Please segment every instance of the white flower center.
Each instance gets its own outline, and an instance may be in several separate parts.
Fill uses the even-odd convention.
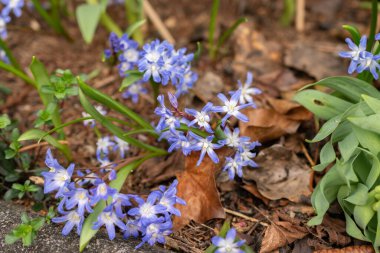
[[[80,221],[80,217],[76,211],[73,211],[69,213],[68,216],[68,220],[72,221],[74,223],[79,223]]]
[[[152,205],[151,205],[148,203],[144,203],[140,208],[140,213],[142,217],[150,217],[154,215],[153,208],[152,210]]]

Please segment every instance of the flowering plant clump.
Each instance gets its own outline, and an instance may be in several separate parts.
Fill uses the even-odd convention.
[[[156,40],[147,43],[139,50],[137,42],[129,38],[128,34],[125,34],[119,38],[116,34],[111,33],[109,39],[111,47],[105,50],[104,54],[106,59],[113,62],[118,62],[118,67],[120,76],[125,78],[122,87],[128,89],[123,95],[124,98],[131,98],[135,104],[138,100],[138,94],[147,92],[143,86],[144,82],[151,81],[158,84],[167,85],[170,81],[176,89],[176,94],[177,97],[188,92],[189,89],[192,88],[198,77],[191,69],[190,62],[193,60],[194,54],[186,54],[186,49],[182,48],[176,51],[173,46],[169,42]]]
[[[257,155],[251,151],[261,144],[257,141],[251,142],[249,137],[242,137],[238,127],[231,130],[227,123],[229,118],[234,117],[244,122],[248,121],[248,117],[239,111],[243,109],[255,105],[251,96],[260,93],[259,89],[250,90],[249,86],[251,82],[252,73],[248,73],[248,80],[244,88],[239,81],[239,89],[230,93],[232,97],[228,98],[222,93],[217,95],[223,105],[216,106],[209,102],[199,111],[192,109],[186,108],[182,112],[178,107],[178,102],[176,97],[169,92],[168,95],[171,109],[167,108],[164,101],[164,95],[159,95],[157,99],[160,105],[155,110],[155,114],[160,117],[159,122],[156,127],[156,131],[160,133],[160,139],[166,139],[170,145],[168,151],[181,150],[183,154],[187,156],[193,151],[200,151],[200,157],[196,166],[200,165],[206,153],[214,163],[218,163],[219,159],[215,151],[223,147],[228,147],[234,149],[234,155],[226,158],[226,163],[223,170],[228,172],[229,177],[232,181],[236,174],[241,178],[243,174],[242,167],[246,166],[257,167],[257,164],[252,159]],[[217,112],[225,114],[220,121],[215,121]],[[186,126],[186,130],[182,130],[181,126]],[[205,130],[205,132],[199,131],[200,130]]]
[[[110,241],[116,237],[115,226],[124,234],[124,238],[142,236],[142,241],[136,248],[140,247],[145,243],[152,245],[156,243],[165,243],[165,235],[171,234],[172,223],[171,219],[172,215],[180,216],[180,211],[173,206],[176,204],[186,205],[184,201],[176,196],[176,187],[178,183],[176,180],[168,187],[162,186],[157,190],[150,193],[146,200],[136,195],[119,193],[107,184],[115,178],[108,177],[112,172],[106,169],[95,171],[77,169],[77,176],[74,176],[75,164],[70,164],[66,169],[54,158],[50,149],[46,153],[45,165],[51,170],[41,173],[45,180],[44,185],[44,194],[56,192],[55,197],[60,200],[58,207],[58,212],[62,215],[51,220],[56,223],[65,223],[62,234],[67,236],[75,227],[77,235],[81,234],[82,228],[86,215],[94,212],[93,207],[102,200],[106,202],[106,206],[98,217],[97,221],[93,223],[93,229],[98,229],[104,226],[106,228]]]

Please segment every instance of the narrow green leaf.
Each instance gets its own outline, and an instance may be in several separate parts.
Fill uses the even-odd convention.
[[[145,19],[137,21],[129,26],[128,27],[126,31],[126,33],[130,36],[131,36],[146,23],[146,20]]]
[[[6,127],[11,124],[11,122],[7,114],[4,114],[0,116],[0,129],[4,129]]]
[[[363,129],[364,129],[380,134],[380,114],[373,114],[375,115],[371,115],[363,117],[348,117],[348,120],[355,125]]]
[[[194,62],[198,61],[202,53],[202,45],[199,41],[195,44],[197,44],[197,49],[195,53],[194,54],[194,60],[193,60]]]
[[[8,244],[12,244],[19,240],[21,238],[16,236],[15,236],[11,234],[9,234],[5,236],[5,243]]]
[[[115,100],[103,93],[93,88],[86,84],[81,80],[80,79],[78,80],[80,88],[83,92],[85,95],[109,108],[119,112],[133,120],[143,128],[147,129],[151,129],[154,130],[154,128],[146,121],[140,116],[139,115]]]
[[[24,72],[23,71],[19,64],[13,55],[11,51],[5,42],[1,37],[0,39],[0,48],[4,51],[6,55],[13,67],[17,69],[22,72]]]
[[[2,61],[0,61],[0,69],[2,69],[8,72],[13,74],[17,77],[21,78],[23,80],[27,83],[32,85],[32,86],[36,88],[37,86],[36,82],[28,76],[22,71],[19,70],[13,66]]]
[[[313,142],[318,142],[324,139],[332,133],[338,126],[341,121],[341,115],[338,115],[334,117],[325,122],[315,137],[311,140],[308,142],[315,143]]]
[[[363,99],[367,104],[373,111],[375,113],[380,113],[380,100],[376,98],[363,94],[362,97]]]
[[[366,185],[359,183],[357,186],[356,190],[350,194],[346,199],[345,197],[345,201],[349,202],[355,205],[365,205],[367,201],[368,197],[368,188]]]
[[[371,201],[367,204],[362,206],[355,206],[354,209],[353,216],[354,214],[354,219],[358,225],[361,229],[365,229],[375,213],[376,212],[372,209],[373,201]]]
[[[247,22],[247,18],[242,17],[238,19],[237,19],[232,26],[231,26],[219,37],[216,49],[216,52],[218,52],[221,46],[230,38],[232,34],[240,24]]]
[[[210,17],[209,30],[208,39],[209,45],[209,49],[211,53],[214,50],[215,46],[215,42],[214,37],[216,26],[216,21],[218,14],[219,10],[220,0],[213,0]]]
[[[100,123],[105,127],[112,133],[121,139],[129,143],[134,146],[138,147],[145,150],[157,153],[165,154],[168,153],[164,150],[144,143],[138,140],[131,137],[127,136],[124,135],[124,131],[115,125],[97,111],[89,102],[82,91],[80,91],[79,94],[79,98],[82,105],[86,112],[90,114],[96,121]]]
[[[76,16],[79,27],[82,35],[85,42],[89,44],[93,39],[96,29],[99,23],[102,11],[102,7],[98,4],[80,4],[76,9]]]
[[[49,135],[44,131],[37,129],[30,129],[21,135],[18,139],[18,141],[37,140],[39,140],[43,139],[44,140],[58,149],[65,155],[68,160],[71,160],[71,154],[68,149],[66,145],[59,143],[57,139],[56,139],[50,135]]]
[[[121,86],[119,89],[120,92],[129,86],[142,79],[143,73],[139,72],[136,73],[132,73],[128,74],[128,76],[123,79]]]
[[[347,25],[343,25],[342,28],[349,32],[352,38],[354,43],[357,45],[359,45],[361,36],[359,31],[355,26]]]
[[[358,146],[359,144],[359,142],[356,137],[354,133],[351,132],[351,133],[346,136],[343,140],[338,143],[339,150],[344,161],[348,161]]]

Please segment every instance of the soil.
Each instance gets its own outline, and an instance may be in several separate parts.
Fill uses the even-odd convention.
[[[337,57],[337,52],[345,49],[344,39],[348,34],[341,29],[342,24],[356,24],[363,33],[368,33],[370,10],[359,8],[357,0],[333,0],[307,1],[305,31],[301,33],[295,30],[294,25],[283,27],[279,22],[282,12],[282,1],[248,0],[235,1],[231,0],[222,0],[217,29],[217,36],[239,17],[247,17],[249,21],[238,29],[222,50],[217,61],[211,61],[205,52],[193,67],[201,78],[196,88],[202,89],[202,77],[216,75],[222,82],[222,91],[226,92],[236,85],[236,80],[244,80],[247,71],[254,72],[254,85],[261,88],[268,96],[289,100],[296,90],[306,84],[327,76],[345,74],[346,63]],[[309,196],[295,203],[284,198],[279,200],[270,200],[260,195],[254,182],[228,181],[221,175],[216,179],[223,206],[228,209],[227,214],[243,239],[256,251],[260,250],[264,234],[268,225],[280,221],[285,221],[306,235],[281,247],[280,252],[310,252],[314,250],[348,246],[359,244],[344,232],[344,217],[337,207],[331,209],[325,223],[315,228],[306,227],[306,222],[313,214]],[[94,41],[87,46],[82,39],[75,20],[71,17],[65,19],[64,24],[75,41],[70,42],[55,34],[33,12],[26,12],[10,26],[8,45],[27,72],[33,55],[41,60],[50,72],[56,69],[69,69],[75,74],[88,73],[97,70],[99,74],[89,82],[92,86],[117,99],[141,114],[150,121],[157,120],[153,114],[154,100],[148,96],[143,96],[137,105],[122,99],[118,90],[121,80],[116,69],[102,62],[101,57],[103,50],[107,47],[108,32],[100,26],[97,31]],[[208,0],[151,0],[152,5],[176,40],[176,47],[186,47],[191,51],[195,51],[197,41],[207,43],[207,35],[210,9],[212,1]],[[12,93],[0,108],[1,113],[6,113],[13,119],[18,120],[21,132],[32,127],[38,110],[42,108],[37,92],[33,88],[10,74],[1,72],[0,83],[12,89]],[[163,159],[153,160],[144,164],[129,177],[122,190],[131,193],[145,194],[159,185],[172,181],[177,173],[183,169],[183,160],[177,153]],[[200,252],[210,246],[210,239],[224,221],[220,219],[213,219],[205,224],[191,223],[168,239],[166,247],[185,252]],[[95,150],[96,134],[90,129],[78,124],[65,129],[69,144],[73,151],[75,163],[81,166],[92,166],[95,162]],[[264,142],[263,148],[279,143],[289,147],[306,166],[311,167],[304,151],[301,147],[302,139],[311,138],[315,133],[313,119],[301,123],[296,134],[284,134],[280,137]],[[81,116],[82,109],[77,98],[71,98],[63,104],[62,114],[65,121],[73,120]],[[118,23],[125,26],[126,22],[123,16],[123,9],[113,5],[108,12]],[[196,105],[214,97],[200,97],[195,90],[195,95],[188,96],[186,103]],[[144,32],[147,40],[161,37],[150,22]],[[34,158],[42,168],[45,148],[33,151]],[[316,163],[318,154],[318,146],[306,146],[306,151]],[[313,173],[310,187],[314,187],[320,175]],[[156,145],[166,146],[153,140],[148,140]]]

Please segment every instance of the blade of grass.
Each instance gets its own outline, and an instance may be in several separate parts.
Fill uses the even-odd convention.
[[[21,78],[23,80],[27,83],[32,85],[33,87],[37,88],[37,84],[34,80],[29,77],[23,72],[19,70],[11,65],[7,64],[4,62],[0,61],[0,69],[2,69],[13,74],[17,77]]]
[[[215,43],[214,37],[215,33],[216,25],[216,21],[219,10],[220,0],[213,0],[210,17],[209,32],[208,37],[209,51],[209,55],[212,59],[214,57]]]
[[[215,54],[217,54],[220,48],[225,42],[226,41],[230,38],[232,34],[236,29],[239,25],[245,22],[247,22],[247,18],[243,17],[238,19],[237,19],[232,26],[229,27],[222,35],[218,40],[217,46],[215,52]]]
[[[6,44],[4,40],[0,38],[0,49],[2,49],[5,53],[13,67],[17,69],[22,72],[23,72],[22,69],[9,48]]]

